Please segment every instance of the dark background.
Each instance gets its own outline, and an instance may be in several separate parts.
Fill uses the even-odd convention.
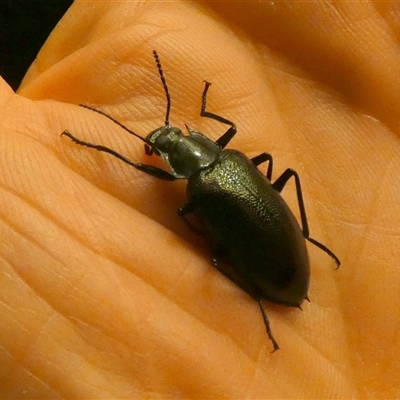
[[[73,2],[73,0],[0,0],[0,74],[15,91],[17,89],[28,68],[35,58],[38,52],[55,26]]]

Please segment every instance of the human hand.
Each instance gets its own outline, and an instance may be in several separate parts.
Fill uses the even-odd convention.
[[[393,4],[351,3],[234,3],[94,2],[77,1],[54,31],[15,96],[3,82],[0,90],[3,108],[0,161],[1,269],[2,383],[1,398],[168,398],[249,398],[398,397],[399,350],[396,341],[399,322],[397,303],[399,273],[396,267],[400,216],[397,195],[400,189],[399,168],[398,36]],[[290,166],[301,176],[311,235],[333,249],[343,264],[337,272],[330,257],[309,245],[311,271],[310,304],[304,304],[304,312],[267,303],[267,312],[281,349],[273,355],[256,302],[211,267],[209,249],[202,239],[190,232],[175,211],[185,200],[185,182],[166,183],[147,176],[109,156],[75,145],[59,134],[66,128],[79,138],[111,147],[135,161],[163,165],[159,159],[144,156],[143,144],[100,115],[78,107],[79,102],[96,106],[143,136],[164,123],[165,99],[151,53],[158,50],[172,97],[171,124],[182,127],[184,123],[216,140],[227,128],[199,116],[203,80],[211,81],[209,109],[236,122],[239,131],[228,147],[239,149],[251,157],[265,151],[275,156],[274,178]],[[296,212],[295,190],[289,184],[282,194]]]

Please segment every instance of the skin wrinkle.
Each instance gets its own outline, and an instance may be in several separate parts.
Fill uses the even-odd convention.
[[[39,376],[31,371],[25,368],[24,365],[20,364],[19,364],[23,371],[24,372],[42,385],[46,388],[52,393],[59,395],[59,398],[61,398],[61,396],[59,392],[44,380],[39,378]],[[27,388],[30,389],[34,390],[33,388],[29,387]],[[58,397],[54,397],[55,400]]]
[[[33,291],[52,309],[60,316],[68,322],[71,321],[60,308],[56,306],[56,302],[49,302],[47,297],[44,296],[42,292],[33,286],[31,282],[24,277],[19,271],[19,269],[14,266],[13,268],[21,280]],[[30,238],[25,237],[25,239],[31,243],[36,245],[38,248],[57,262],[59,262],[49,250],[41,244],[40,239],[33,240]],[[24,237],[23,232],[15,227],[12,223],[9,225],[14,227],[14,231],[23,237]],[[82,279],[86,278],[82,275],[79,279],[77,276],[77,282]],[[69,232],[70,236],[70,239],[74,237],[71,232]],[[3,218],[3,221],[11,222],[6,219],[7,218]],[[74,284],[71,286],[76,287],[80,285],[78,285]],[[59,223],[57,226],[63,228]],[[13,191],[9,191],[13,194],[16,195]],[[67,233],[69,230],[62,230]],[[29,206],[33,208],[31,203]],[[68,266],[65,264],[63,265],[66,267]],[[37,211],[41,209],[35,209]],[[43,213],[42,215],[46,217]],[[23,199],[22,197],[19,198]],[[93,249],[90,250],[94,251]]]
[[[33,286],[31,285],[19,275],[22,280],[36,293],[37,293],[39,298],[43,299],[56,313],[56,314],[69,322],[72,320],[65,315],[62,311],[60,311],[53,305],[47,301],[43,295],[41,295],[40,291],[35,290]],[[84,356],[79,354],[78,352],[74,352],[75,356],[78,356],[81,360],[81,365],[90,365],[95,366],[96,364],[87,360]],[[47,320],[43,321],[42,325],[37,327],[37,333],[39,334],[40,332],[49,320],[50,316]],[[41,381],[38,374],[30,374],[35,377],[40,383]],[[108,339],[109,337],[106,332],[102,331],[103,335]],[[39,336],[32,333],[35,333],[31,331],[30,334],[34,337]],[[64,346],[62,346],[66,351],[71,352],[69,348],[68,349]],[[103,372],[109,372],[105,368]],[[90,342],[87,342],[88,345],[92,346]],[[57,368],[59,366],[56,364],[53,365]],[[83,378],[82,377],[82,382],[85,382]],[[17,271],[17,267],[13,269]],[[47,362],[47,364],[51,364],[51,362]],[[79,333],[79,331],[76,332]],[[104,374],[107,375],[109,374]]]
[[[115,371],[109,368],[103,367],[102,364],[96,364],[94,361],[89,363],[90,366],[98,368],[105,377],[111,375],[113,376],[113,380],[116,380],[116,376],[119,376],[121,379],[126,380],[127,376],[118,371]],[[99,329],[98,332],[108,341],[124,347],[124,349],[129,349],[126,343],[118,339],[114,339],[109,333],[104,330]],[[100,346],[95,347],[96,342],[91,342],[89,337],[84,337],[78,328],[74,332],[87,343],[91,348],[100,352],[104,355],[104,351],[102,351]],[[79,327],[78,321],[81,322],[78,318],[69,317],[70,322],[77,328]],[[83,322],[86,327],[93,328],[97,328],[96,326],[89,323]],[[129,377],[129,380],[133,381],[135,377]],[[110,352],[110,356],[114,356],[114,354]],[[112,346],[108,346],[115,348],[115,344]],[[127,361],[127,367],[130,365]],[[80,354],[75,353],[76,355]]]
[[[95,346],[97,342],[91,342],[90,337],[84,335],[78,328],[83,325],[87,328],[91,329],[91,330],[95,329],[96,333],[104,335],[106,339],[112,343],[116,343],[118,345],[123,345],[124,349],[128,350],[128,348],[124,342],[120,340],[114,338],[106,332],[104,330],[100,329],[95,325],[84,321],[79,318],[69,316],[69,320],[76,328],[75,333],[81,338],[90,346],[95,350],[99,351],[104,354],[108,354],[102,350],[100,346]],[[104,371],[109,373],[113,371],[105,368],[100,365],[100,368]],[[113,356],[115,354],[110,353],[110,356]],[[120,374],[121,378],[124,375]],[[97,366],[94,363],[93,366]]]
[[[25,283],[27,287],[28,287],[47,305],[53,310],[60,316],[67,321],[69,321],[69,318],[62,312],[55,307],[55,305],[48,301],[41,291],[36,288],[35,287],[29,280],[25,278],[23,274],[19,271],[19,268],[15,265],[17,264],[12,264],[9,260],[8,264],[12,267],[16,274],[20,279],[21,281]],[[20,234],[21,232],[15,229],[14,230],[14,231],[19,233]],[[39,246],[37,247],[42,250],[44,249]],[[40,331],[40,328],[38,328],[38,331]],[[32,334],[32,332],[29,333]]]
[[[189,315],[190,315],[190,311],[188,309],[184,304],[180,304],[173,300],[173,296],[169,297],[169,292],[173,292],[173,288],[169,288],[167,292],[164,292],[160,289],[151,284],[149,280],[146,281],[145,277],[136,275],[138,278],[150,286],[160,294],[164,296],[175,305],[183,311]],[[22,275],[18,273],[18,270],[16,270],[20,278],[48,305],[68,322],[70,322],[70,318],[66,316],[64,312],[58,307],[56,307],[55,303],[49,303],[42,293],[33,287],[28,281],[24,279]],[[220,335],[221,333],[218,329],[214,328],[208,324],[198,316],[195,316],[195,318],[210,330]],[[43,247],[38,239],[33,241],[40,249],[45,251],[49,256],[54,257],[47,249]],[[69,233],[70,239],[73,238],[72,233],[65,230],[63,225],[58,221],[57,224],[64,232]],[[106,256],[102,253],[102,257],[109,261],[115,263],[115,262],[110,255]],[[29,206],[42,213],[42,209],[41,208],[28,203]],[[242,346],[238,346],[238,342],[234,344],[239,347],[243,351],[246,356],[252,358],[244,349]],[[123,267],[123,266],[117,263],[115,265],[132,273],[132,271]],[[96,250],[92,248],[90,250],[99,255]],[[19,196],[21,200],[25,200],[24,196]],[[17,195],[14,191],[9,190],[12,194]],[[177,287],[179,287],[179,281],[175,282]],[[105,332],[103,332],[108,338],[110,336]],[[19,230],[13,229],[16,231],[21,234]],[[81,278],[82,279],[86,278],[83,275]],[[227,336],[228,340],[233,340],[228,337]],[[151,317],[150,313],[147,318]],[[76,283],[72,286],[76,287]],[[42,215],[46,217],[43,213]]]
[[[18,364],[19,368],[21,368],[23,373],[27,373],[26,374],[42,384],[45,388],[49,389],[51,392],[58,393],[53,387],[44,380],[40,378],[38,374],[33,372],[24,365],[24,362],[22,362],[23,357],[16,357],[16,354],[12,353],[5,348],[4,346],[0,344],[0,349],[2,353],[6,353],[7,354],[14,359]],[[31,331],[29,335],[32,335]]]

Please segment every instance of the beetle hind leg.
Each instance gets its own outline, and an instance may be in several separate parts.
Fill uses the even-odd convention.
[[[308,224],[305,207],[301,186],[299,175],[293,169],[288,168],[284,172],[272,185],[277,192],[281,192],[289,179],[294,176],[298,203],[300,212],[302,228],[304,238],[329,255],[334,260],[337,265],[338,269],[341,263],[338,257],[327,247],[325,245],[310,237]]]
[[[227,256],[227,251],[223,248],[219,248],[214,254],[212,258],[212,263],[215,268],[225,276],[228,278],[258,302],[262,315],[267,334],[269,338],[273,345],[273,349],[271,353],[275,352],[280,348],[273,335],[271,329],[269,320],[265,310],[264,305],[259,293],[258,289],[250,282],[242,277],[240,273],[235,269],[231,266],[219,261],[223,258]]]
[[[266,313],[262,299],[260,299],[259,298],[258,303],[260,307],[264,322],[268,336],[271,341],[273,345],[273,351],[270,353],[272,353],[280,349],[280,348],[273,335],[270,327],[270,323]]]
[[[328,248],[325,245],[310,237],[306,237],[306,241],[307,240],[314,245],[322,250],[334,259],[334,260],[337,265],[336,269],[338,269],[340,265],[340,261],[336,255]]]

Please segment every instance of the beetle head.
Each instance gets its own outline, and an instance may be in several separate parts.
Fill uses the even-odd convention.
[[[218,157],[220,149],[215,143],[201,134],[193,130],[189,130],[190,136],[185,136],[179,128],[167,125],[158,128],[147,135],[146,140],[148,147],[146,154],[152,154],[153,152],[157,155],[161,156],[168,165],[173,175],[180,179],[187,179],[198,171],[208,167],[215,162]]]

